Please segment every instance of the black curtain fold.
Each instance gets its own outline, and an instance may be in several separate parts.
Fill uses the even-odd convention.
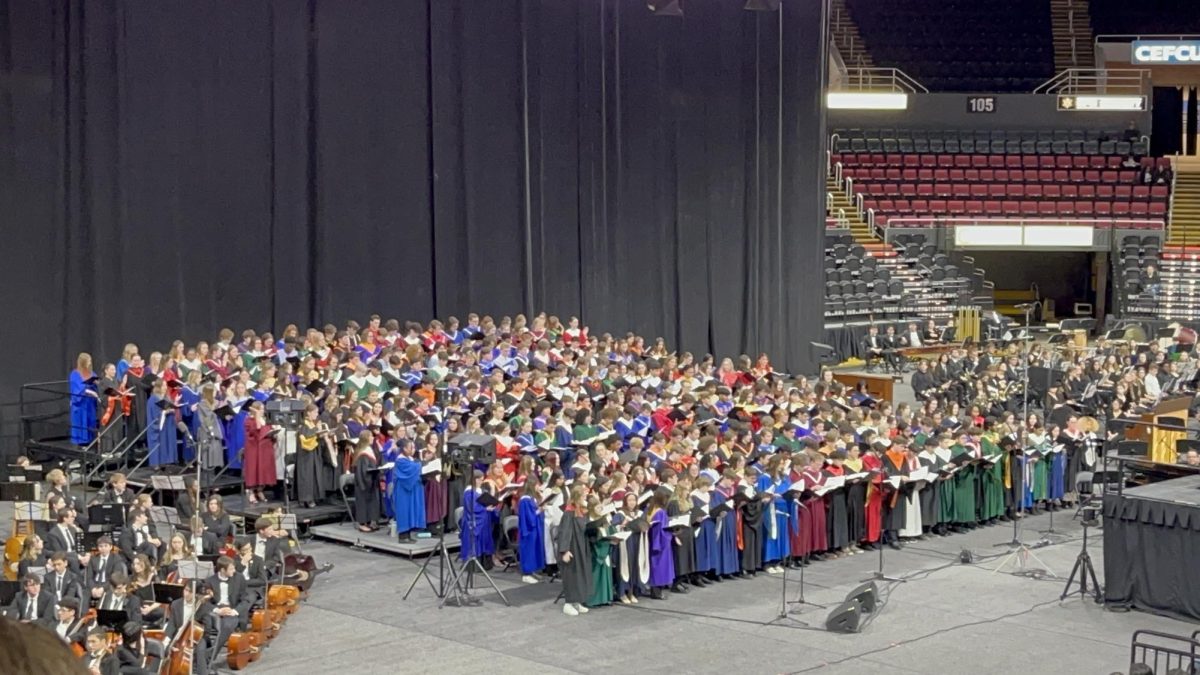
[[[192,344],[222,327],[263,329],[360,319],[372,312],[414,321],[472,311],[496,314],[536,311],[580,316],[596,330],[662,336],[679,349],[728,355],[768,351],[779,367],[810,370],[808,342],[820,339],[822,298],[825,2],[783,3],[782,13],[744,11],[738,2],[691,0],[682,19],[653,16],[639,0],[390,1],[266,0],[195,3],[112,0],[0,0],[0,206],[7,243],[0,251],[0,315],[13,322],[0,347],[0,389],[8,399],[20,382],[62,377],[76,351],[92,351],[98,362],[116,358],[127,340],[161,351],[177,336]]]

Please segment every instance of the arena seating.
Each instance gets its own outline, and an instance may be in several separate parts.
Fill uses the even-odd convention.
[[[985,92],[1029,91],[1054,76],[1054,69],[1049,2],[1042,0],[844,0],[875,65],[900,68],[932,91],[962,91]]]
[[[1126,316],[1176,320],[1200,320],[1200,249],[1168,246],[1160,248],[1162,242],[1156,237],[1125,236],[1117,259],[1121,271]],[[1160,273],[1161,281],[1157,293],[1142,287],[1143,271],[1149,265],[1155,265]]]
[[[1096,35],[1151,35],[1155,34],[1176,35],[1200,33],[1200,4],[1193,0],[1142,0],[1136,3],[1125,0],[1090,0],[1089,11],[1093,30]]]
[[[977,295],[986,292],[987,283],[968,255],[956,261],[946,254],[940,253],[919,234],[903,235],[896,246],[881,244],[869,249],[856,242],[849,233],[828,232],[826,239],[825,266],[825,317],[850,321],[871,316],[878,318],[934,318],[943,320],[951,317],[956,306],[973,304]]]
[[[1171,164],[1168,158],[1139,157],[1134,167],[1126,166],[1132,156],[1145,152],[1144,144],[1105,140],[1101,132],[947,132],[933,137],[927,132],[913,132],[845,130],[834,134],[832,163],[842,165],[841,176],[852,179],[854,192],[863,196],[863,209],[873,209],[877,226],[897,217],[965,216],[1062,218],[1071,217],[1166,219],[1168,210]],[[1146,175],[1163,177],[1160,183],[1147,184]]]

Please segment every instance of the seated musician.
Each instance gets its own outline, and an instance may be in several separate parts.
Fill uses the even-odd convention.
[[[885,334],[882,339],[884,350],[883,354],[885,359],[894,370],[903,371],[903,361],[898,351],[903,345],[893,325],[889,325],[886,329]]]
[[[942,331],[938,328],[934,319],[929,319],[927,322],[924,330],[923,343],[928,345],[931,344],[939,344],[943,341],[941,339]]]
[[[875,324],[868,327],[868,334],[863,339],[863,343],[862,347],[865,354],[868,355],[868,359],[873,358],[883,359],[886,348],[883,339],[878,332],[878,328]]]
[[[159,554],[158,549],[162,542],[152,533],[148,521],[148,513],[144,510],[138,509],[131,512],[126,526],[119,538],[119,547],[128,565],[132,566],[133,558],[138,553],[144,554],[153,561],[157,561]]]
[[[251,602],[247,595],[245,579],[237,573],[234,561],[230,557],[220,556],[215,565],[215,573],[206,581],[212,590],[213,615],[218,631],[217,645],[225,645],[230,634],[238,630],[244,630],[248,627]]]
[[[938,387],[929,369],[928,361],[922,359],[917,362],[917,369],[911,376],[910,383],[916,398],[920,401],[926,401],[932,399],[936,399],[938,392]]]
[[[179,562],[185,560],[194,560],[194,553],[184,533],[176,532],[171,538],[162,557],[159,562],[159,570],[160,576],[168,581],[177,579]]]
[[[170,658],[181,645],[189,642],[184,632],[189,627],[194,619],[202,629],[199,640],[192,645],[192,656],[193,672],[197,675],[206,675],[209,669],[210,653],[212,642],[209,637],[211,622],[212,606],[210,602],[211,592],[206,581],[198,580],[193,583],[183,584],[183,596],[173,601],[167,610],[167,622],[165,632],[166,652],[163,658]]]
[[[8,608],[7,615],[22,622],[41,622],[48,616],[53,616],[54,599],[50,593],[43,592],[41,578],[32,573],[23,579],[23,590],[17,593]]]
[[[120,675],[119,661],[115,655],[109,652],[107,635],[104,631],[96,629],[87,634],[86,641],[86,652],[81,661],[91,675]]]
[[[267,579],[264,561],[254,553],[254,543],[250,538],[240,540],[238,550],[238,557],[235,561],[238,573],[245,579],[247,591],[252,606],[261,600],[267,586]]]
[[[123,473],[115,472],[109,476],[104,487],[92,502],[94,504],[133,504],[136,500],[134,492],[128,487],[126,477]]]
[[[97,609],[101,610],[122,611],[126,612],[126,619],[140,624],[143,622],[141,604],[139,598],[129,592],[131,584],[125,574],[115,574],[109,579],[108,588],[97,604]]]
[[[113,575],[119,573],[126,574],[126,567],[122,558],[114,552],[112,539],[107,535],[102,535],[97,541],[97,554],[91,558],[86,568],[85,579],[91,598],[98,599],[103,596],[109,579]]]
[[[32,573],[40,575],[45,572],[48,565],[50,552],[45,549],[43,539],[39,536],[34,534],[27,537],[23,542],[17,566],[17,577],[22,580]]]
[[[43,579],[44,588],[58,603],[67,598],[73,598],[81,604],[84,600],[83,580],[80,575],[69,569],[68,559],[66,554],[62,552],[57,552],[51,555],[49,572]]]
[[[146,637],[140,625],[133,622],[128,622],[121,627],[121,642],[116,651],[121,675],[150,675],[159,672],[158,667],[163,654],[163,647],[160,642]]]
[[[907,329],[901,337],[901,342],[904,347],[920,347],[924,345],[925,341],[920,330],[915,322],[911,322],[907,324]]]
[[[90,555],[86,553],[78,553],[82,540],[82,531],[75,523],[76,512],[68,507],[62,507],[57,510],[56,514],[57,524],[47,532],[44,541],[45,549],[50,553],[61,552],[66,555],[73,568],[80,570],[90,562]],[[61,496],[57,501],[62,503]]]
[[[74,598],[64,598],[59,604],[55,613],[46,617],[42,623],[43,626],[52,631],[67,645],[77,644],[83,649],[89,628],[89,621],[85,619],[80,611],[80,602]]]

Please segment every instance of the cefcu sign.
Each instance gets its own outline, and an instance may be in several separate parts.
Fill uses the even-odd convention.
[[[1131,64],[1200,64],[1200,40],[1177,41],[1173,40],[1137,40],[1132,43],[1132,51]]]

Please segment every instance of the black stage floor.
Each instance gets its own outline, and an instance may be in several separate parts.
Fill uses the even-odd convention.
[[[331,505],[319,504],[314,508],[306,508],[293,501],[289,505],[288,512],[294,514],[302,531],[306,532],[313,526],[339,522],[349,518],[345,506],[339,503]],[[242,517],[246,522],[248,531],[253,527],[253,521],[270,509],[284,505],[283,501],[275,500],[253,504],[246,502],[243,494],[239,493],[225,497],[224,504],[227,512],[234,516]]]
[[[311,534],[318,539],[343,543],[359,548],[379,552],[384,552],[404,556],[409,558],[428,555],[435,551],[439,540],[435,537],[419,538],[410,543],[400,542],[386,527],[371,533],[360,532],[352,522],[341,522],[334,524],[317,525],[311,528]],[[456,551],[460,545],[458,533],[449,533],[445,535],[446,551]]]

